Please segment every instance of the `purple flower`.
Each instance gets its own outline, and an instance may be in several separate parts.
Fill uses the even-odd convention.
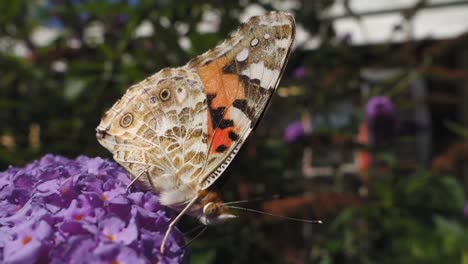
[[[1,231],[3,246],[3,263],[33,263],[42,257],[46,256],[47,252],[46,251],[51,247],[52,243],[51,236],[52,238],[52,228],[45,220],[38,220],[38,217],[34,217],[26,218],[30,221],[23,221],[19,223],[12,228],[2,227],[0,233]]]
[[[286,128],[284,134],[284,140],[287,142],[293,142],[298,140],[304,136],[305,134],[305,129],[302,121],[297,121],[290,123]]]
[[[463,212],[465,217],[468,218],[468,202],[466,203],[465,204]]]
[[[188,253],[184,246],[184,236],[176,229],[169,235],[167,250],[163,256],[158,250],[165,232],[173,214],[166,211],[159,203],[159,197],[154,193],[141,191],[134,187],[134,193],[127,193],[126,188],[130,181],[125,171],[115,163],[99,158],[78,157],[75,161],[60,156],[46,155],[41,160],[33,162],[22,169],[12,168],[0,173],[0,263],[7,263],[181,263],[187,260]]]
[[[129,19],[127,14],[119,14],[117,17],[117,24],[119,25],[123,25],[127,23]]]
[[[307,69],[303,66],[301,66],[297,68],[293,71],[293,74],[294,78],[299,79],[299,80],[304,78],[307,74]]]
[[[366,112],[365,112],[367,124],[371,135],[371,144],[376,145],[380,145],[388,143],[393,137],[395,135],[397,123],[397,112],[395,107],[391,100],[387,97],[383,96],[373,96],[368,102],[366,106]]]
[[[345,45],[349,45],[352,44],[352,35],[351,33],[347,33],[342,36],[341,35],[340,42]]]

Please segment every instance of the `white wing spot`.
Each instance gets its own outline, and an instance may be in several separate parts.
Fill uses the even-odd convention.
[[[270,84],[271,86],[272,81],[279,77],[280,71],[276,69],[272,70],[266,67],[263,61],[259,61],[261,62],[249,64],[249,68],[248,68],[243,71],[242,74],[250,78],[251,79],[256,79],[260,80],[260,86],[265,89],[271,89]],[[277,87],[272,87],[275,88]]]
[[[260,21],[259,24],[260,25],[272,27],[275,26],[279,26],[290,25],[290,22],[286,20],[287,21],[281,20],[279,21]]]
[[[270,38],[270,34],[269,33],[265,33],[264,36],[265,39],[269,39]]]
[[[275,44],[278,48],[282,48],[286,49],[289,48],[290,44],[289,39],[285,38],[283,39],[279,39],[275,40]]]
[[[250,43],[252,47],[254,47],[258,45],[259,41],[257,38],[253,38],[255,39],[252,39],[251,43]]]
[[[236,60],[240,62],[244,61],[248,58],[249,52],[247,48],[244,48],[242,51],[237,54],[236,59]]]

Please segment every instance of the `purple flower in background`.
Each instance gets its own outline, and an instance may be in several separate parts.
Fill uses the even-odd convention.
[[[123,25],[127,23],[129,18],[128,19],[128,15],[126,14],[119,14],[116,19],[118,25]]]
[[[290,123],[286,128],[284,134],[284,140],[287,142],[293,142],[298,140],[304,136],[305,134],[305,129],[302,121],[297,121]]]
[[[297,67],[293,72],[293,74],[294,78],[299,79],[299,80],[304,78],[307,74],[307,69],[303,66],[299,66],[301,67]]]
[[[181,263],[187,260],[188,254],[184,247],[184,237],[178,230],[174,230],[169,237],[168,249],[163,256],[159,251],[163,236],[173,215],[165,211],[159,203],[159,197],[154,193],[141,191],[134,188],[134,193],[127,193],[126,188],[130,181],[125,171],[115,163],[99,158],[78,157],[75,161],[58,156],[46,155],[40,160],[32,163],[21,169],[12,168],[0,173],[0,263]]]
[[[465,218],[468,218],[468,201],[466,204],[465,202],[464,210],[463,211]]]
[[[397,121],[397,112],[395,107],[392,101],[388,97],[384,96],[374,96],[367,102],[365,114],[367,123],[371,137],[371,144],[377,145],[381,145],[386,143],[393,138],[394,134],[395,136]]]
[[[341,35],[340,42],[345,45],[349,45],[352,44],[352,35],[351,33],[347,33],[342,36]]]
[[[371,98],[370,98],[366,106],[366,117],[368,121],[374,121],[379,118],[384,117],[388,117],[394,119],[395,119],[396,115],[396,109],[393,103],[388,97],[384,96],[375,96]]]

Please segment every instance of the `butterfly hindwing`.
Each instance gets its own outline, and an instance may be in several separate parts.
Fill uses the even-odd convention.
[[[141,183],[149,188],[161,193],[162,201],[171,204],[174,200],[165,201],[163,196],[170,195],[171,191],[180,189],[181,186],[189,186],[203,170],[205,166],[207,151],[207,103],[206,96],[202,90],[202,84],[197,75],[184,69],[165,69],[129,88],[123,97],[106,113],[97,129],[99,142],[113,153],[114,159],[136,177],[146,171],[147,175],[138,179]],[[196,195],[193,192],[186,195]],[[186,199],[181,195],[180,200]]]
[[[253,17],[228,39],[213,49],[189,62],[185,67],[196,70],[203,84],[203,90],[207,96],[208,116],[208,158],[206,167],[198,181],[202,189],[208,188],[221,174],[229,164],[265,110],[278,84],[286,63],[293,42],[295,29],[294,19],[289,14],[273,12],[265,16]]]

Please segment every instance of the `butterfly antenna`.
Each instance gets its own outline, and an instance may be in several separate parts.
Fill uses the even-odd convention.
[[[281,215],[274,214],[266,212],[248,208],[239,207],[237,206],[227,205],[228,208],[236,209],[244,211],[262,214],[268,215],[270,216],[284,219],[298,222],[316,224],[321,224],[324,222],[321,220],[309,220],[297,218],[289,217]]]
[[[240,204],[243,203],[255,202],[268,200],[272,200],[279,199],[280,197],[280,195],[273,195],[273,196],[268,198],[262,197],[260,197],[252,199],[241,200],[229,202],[224,203],[224,205]]]

